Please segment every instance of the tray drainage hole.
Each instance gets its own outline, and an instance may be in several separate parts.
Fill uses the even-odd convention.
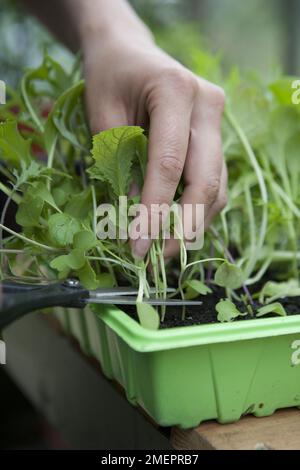
[[[261,409],[265,406],[264,405],[263,403],[260,403],[258,407]]]

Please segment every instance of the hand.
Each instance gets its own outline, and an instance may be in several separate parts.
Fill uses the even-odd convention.
[[[180,204],[205,204],[205,227],[209,225],[216,214],[226,206],[227,172],[222,153],[221,134],[221,120],[225,101],[223,89],[193,74],[157,47],[148,34],[144,34],[139,30],[136,35],[131,31],[129,35],[109,34],[100,40],[95,33],[86,41],[84,47],[87,108],[92,132],[97,133],[108,128],[126,125],[138,125],[149,128],[149,161],[141,200],[149,209],[151,214],[151,204],[171,204],[180,179],[183,173],[185,188]],[[151,245],[151,240],[139,239],[133,244],[133,253],[140,258],[144,258]],[[168,240],[164,256],[168,257],[174,255],[178,249],[177,240]]]

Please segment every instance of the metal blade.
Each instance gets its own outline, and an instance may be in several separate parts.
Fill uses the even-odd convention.
[[[171,299],[163,300],[161,299],[151,298],[149,299],[143,299],[143,303],[152,304],[150,305],[157,306],[200,306],[204,302],[198,301],[190,301]],[[86,299],[86,303],[106,304],[117,305],[136,305],[136,299],[129,297],[110,297],[106,296],[106,297],[91,298]]]
[[[130,287],[118,287],[114,288],[100,289],[90,291],[90,299],[101,299],[107,297],[114,298],[112,297],[129,296],[133,296],[138,294],[138,289]],[[176,290],[172,288],[169,288],[165,291],[168,293],[174,293]],[[150,294],[155,294],[156,292],[155,288],[150,288],[149,291]]]

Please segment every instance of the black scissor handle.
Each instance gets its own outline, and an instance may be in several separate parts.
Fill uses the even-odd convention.
[[[56,283],[45,285],[37,285],[23,284],[11,281],[4,281],[0,283],[0,331],[10,324],[28,313],[38,310],[51,307],[58,307],[83,308],[85,305],[85,301],[89,296],[89,291],[83,288],[79,285],[73,286],[63,283]]]

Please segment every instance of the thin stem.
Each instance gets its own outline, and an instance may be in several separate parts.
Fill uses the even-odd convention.
[[[253,260],[254,267],[260,252],[263,247],[267,231],[268,221],[268,193],[266,184],[264,179],[263,172],[257,160],[253,150],[250,144],[246,135],[242,129],[237,122],[235,118],[231,112],[227,110],[225,113],[226,118],[236,133],[242,144],[252,166],[256,174],[258,182],[260,189],[262,201],[263,202],[262,215],[260,229],[257,245],[256,254]]]
[[[16,193],[14,193],[14,191],[8,188],[2,183],[0,181],[0,190],[9,197],[17,204],[18,204],[21,202],[22,198]]]
[[[48,251],[57,252],[57,248],[51,247],[47,245],[42,244],[33,240],[29,239],[23,235],[20,234],[16,232],[1,224],[0,223],[0,228],[14,236],[34,246],[36,246],[43,249]]]
[[[21,84],[21,93],[28,111],[33,121],[36,125],[38,129],[41,133],[44,133],[44,126],[34,110],[30,101],[28,97],[27,89],[27,76],[26,76],[22,79]]]

